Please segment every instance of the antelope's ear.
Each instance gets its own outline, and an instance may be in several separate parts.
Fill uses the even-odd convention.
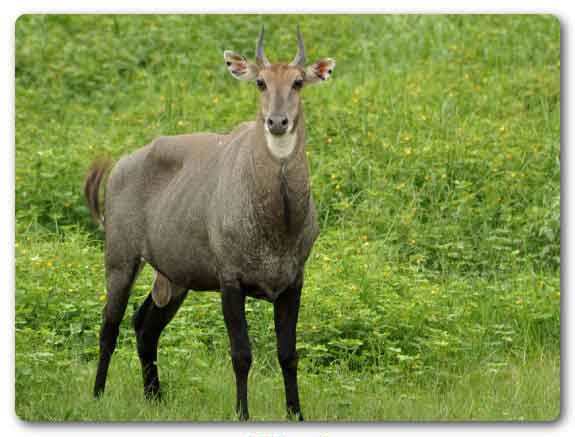
[[[306,68],[305,73],[305,81],[307,84],[311,84],[327,80],[331,75],[336,64],[334,59],[328,58],[322,58]]]
[[[248,62],[243,56],[237,53],[230,51],[224,51],[224,58],[227,68],[232,75],[239,80],[254,80],[257,76],[259,69],[256,64]]]

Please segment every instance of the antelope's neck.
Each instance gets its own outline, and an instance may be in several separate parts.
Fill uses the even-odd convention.
[[[278,138],[274,137],[265,130],[263,120],[258,119],[256,123],[256,143],[253,148],[252,160],[254,177],[254,204],[257,220],[266,228],[290,234],[298,233],[301,229],[309,212],[310,191],[309,176],[309,170],[305,150],[305,130],[302,117],[293,132]]]

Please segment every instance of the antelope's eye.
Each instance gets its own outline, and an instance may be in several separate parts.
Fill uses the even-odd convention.
[[[264,91],[266,89],[266,85],[264,80],[260,79],[257,79],[256,82],[256,86],[262,91]]]
[[[299,90],[300,89],[303,87],[303,80],[301,79],[296,79],[293,83],[293,89]]]

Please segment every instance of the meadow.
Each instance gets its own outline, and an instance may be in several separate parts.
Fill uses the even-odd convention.
[[[290,60],[296,51],[295,26],[300,23],[310,60],[333,56],[338,63],[330,82],[303,90],[313,191],[322,232],[307,265],[298,332],[302,410],[308,421],[382,421],[552,421],[560,416],[560,23],[553,16],[283,15],[24,15],[16,23],[16,209],[15,412],[27,421],[234,421],[235,387],[218,293],[192,293],[159,342],[159,372],[167,394],[161,404],[145,401],[130,316],[151,289],[152,271],[146,266],[134,288],[110,370],[106,394],[100,401],[91,397],[97,354],[97,338],[104,300],[103,237],[91,221],[82,194],[83,177],[92,160],[102,155],[118,158],[159,136],[209,130],[223,132],[256,115],[257,87],[233,80],[224,66],[222,52],[227,48],[252,57],[260,24],[266,24],[266,55],[272,60]],[[248,299],[247,312],[254,357],[249,386],[251,420],[285,421],[283,386],[276,358],[272,304]]]

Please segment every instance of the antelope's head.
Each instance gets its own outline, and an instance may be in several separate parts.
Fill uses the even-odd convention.
[[[327,80],[330,76],[335,66],[335,60],[328,58],[323,58],[306,67],[305,49],[302,36],[298,26],[297,32],[298,48],[296,56],[289,64],[283,63],[270,63],[265,56],[263,43],[264,31],[262,27],[257,43],[255,63],[248,62],[244,56],[231,51],[224,51],[224,57],[228,70],[236,79],[255,82],[260,92],[260,116],[267,134],[277,138],[293,132],[298,124],[301,107],[300,92],[305,86]]]

